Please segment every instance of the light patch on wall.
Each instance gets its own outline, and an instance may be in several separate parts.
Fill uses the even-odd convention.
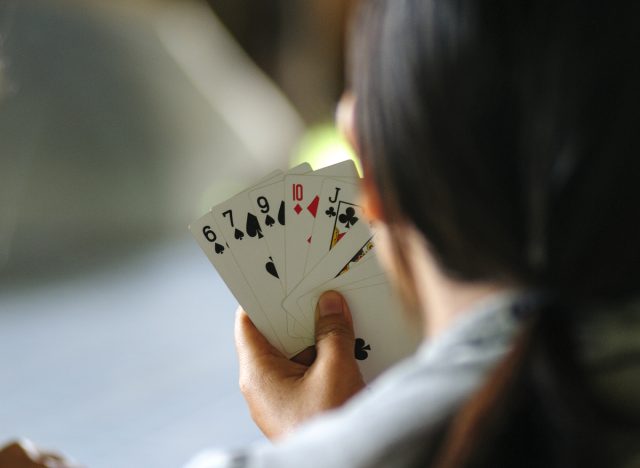
[[[307,161],[315,170],[350,159],[354,161],[358,170],[360,175],[362,175],[362,170],[360,163],[355,153],[347,141],[332,124],[325,124],[312,127],[305,133],[292,159],[292,167]]]

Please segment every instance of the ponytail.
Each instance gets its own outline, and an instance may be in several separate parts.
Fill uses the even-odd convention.
[[[439,468],[525,466],[611,466],[604,437],[629,416],[606,407],[617,395],[595,395],[577,333],[590,318],[592,303],[622,299],[638,293],[638,266],[640,262],[640,223],[636,222],[640,193],[638,186],[640,143],[636,129],[640,116],[640,30],[636,24],[640,11],[639,2],[514,1],[370,0],[364,3],[353,30],[352,77],[359,153],[381,197],[386,224],[412,225],[423,235],[441,271],[457,281],[540,286],[560,294],[534,306],[511,352],[490,375],[484,385],[442,429],[443,443],[422,459],[435,457]],[[407,258],[396,248],[398,267],[407,270]],[[405,238],[390,231],[392,243],[402,246]],[[402,278],[402,288],[415,288],[411,278]]]
[[[491,374],[485,384],[463,407],[454,418],[435,464],[436,468],[507,467],[539,466],[550,467],[588,467],[605,466],[604,448],[598,436],[602,431],[602,421],[596,413],[594,402],[577,357],[575,332],[572,326],[572,307],[550,301],[538,306],[532,317],[528,318],[512,350]]]

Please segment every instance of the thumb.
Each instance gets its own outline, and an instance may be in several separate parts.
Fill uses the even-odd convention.
[[[338,362],[349,362],[349,360],[355,361],[354,354],[355,339],[352,319],[351,314],[344,298],[338,293],[334,291],[327,291],[319,299],[316,310],[316,314],[317,318],[316,323],[315,334],[317,354],[317,359],[321,361],[327,360],[332,363],[336,358]]]

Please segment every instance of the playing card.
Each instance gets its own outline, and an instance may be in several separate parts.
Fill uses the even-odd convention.
[[[356,285],[359,287],[372,285],[387,281],[387,277],[376,258],[374,249],[366,259],[361,260],[362,265],[327,281],[315,287],[298,298],[297,301],[304,315],[314,314],[314,309],[307,306],[312,302],[310,300],[317,290],[325,291],[334,290],[338,288],[351,287]]]
[[[354,264],[354,267],[340,275],[323,283],[320,287],[324,291],[332,290],[340,287],[357,285],[360,286],[367,286],[370,284],[376,284],[385,281],[386,277],[375,257],[375,250],[371,250],[361,261]],[[301,315],[307,316],[314,311],[310,308],[311,298],[315,291],[315,289],[297,299],[297,303],[300,310]],[[309,337],[313,336],[310,330],[300,325],[296,330],[289,330],[292,336]],[[294,323],[299,324],[295,319]],[[288,317],[292,317],[288,312]]]
[[[287,293],[292,291],[304,275],[307,251],[310,246],[314,221],[317,215],[320,198],[320,193],[325,177],[342,177],[348,180],[355,180],[358,176],[356,168],[352,161],[347,161],[316,171],[311,175],[291,175],[285,177],[285,188],[284,186],[286,223],[285,230],[285,271],[284,276]]]
[[[317,216],[313,224],[311,242],[308,249],[305,270],[305,275],[346,235],[353,226],[359,222],[365,222],[361,209],[358,205],[359,185],[335,179],[325,179],[322,186]]]
[[[416,327],[411,325],[411,319],[403,314],[403,308],[401,302],[387,281],[379,284],[353,288],[347,287],[335,289],[342,294],[349,305],[353,318],[356,340],[354,352],[365,381],[369,382],[383,371],[400,360],[414,353],[420,341],[420,336]],[[314,299],[313,309],[319,297],[319,292]]]
[[[318,298],[325,290],[336,290],[344,295],[352,311],[357,340],[354,352],[366,380],[370,381],[384,369],[413,351],[419,340],[398,312],[402,307],[376,258],[374,239],[375,229],[364,216],[358,204],[358,176],[353,162],[347,161],[312,173],[309,165],[301,165],[286,173],[274,171],[254,185],[212,208],[211,212],[192,223],[189,230],[238,301],[264,336],[287,357],[291,357],[314,343],[315,313]]]
[[[236,299],[242,306],[260,332],[276,347],[282,348],[279,338],[272,325],[269,321],[239,268],[232,254],[226,241],[222,235],[212,214],[210,211],[189,226],[190,231],[200,247],[206,255]]]
[[[306,174],[314,171],[309,163],[302,163],[296,166],[283,173],[281,170],[276,170],[271,173],[243,191],[255,190],[261,187],[269,185],[275,182],[276,180],[279,181],[286,175]]]
[[[284,280],[285,258],[285,219],[284,182],[284,174],[276,183],[262,184],[249,192],[249,197],[257,214],[259,221],[263,227],[263,235],[272,260],[278,270],[282,270],[283,274],[279,275],[284,290],[286,287]],[[307,164],[301,164],[287,172],[286,175],[304,174],[311,171],[311,166]]]
[[[373,234],[367,223],[358,223],[352,229],[349,236],[339,243],[319,262],[317,266],[308,273],[286,297],[282,303],[284,309],[306,329],[312,337],[314,328],[314,318],[302,313],[297,303],[297,299],[314,288],[347,271],[354,265],[366,257],[373,247],[372,239]]]
[[[270,255],[270,263],[279,273],[284,271],[285,244],[284,233],[285,222],[284,201],[284,174],[279,178],[272,178],[266,183],[258,184],[253,190],[249,190],[249,197],[256,212],[258,212],[259,221],[263,227],[263,233]],[[287,331],[290,336],[297,337],[307,337],[310,333],[299,326],[298,321],[287,319]],[[306,174],[312,171],[311,166],[306,162],[287,171],[286,175]],[[284,274],[278,274],[284,292],[286,287],[284,280]]]
[[[265,314],[271,323],[282,347],[281,351],[289,357],[295,355],[309,345],[309,339],[305,339],[291,336],[288,332],[287,316],[281,305],[284,295],[277,268],[272,259],[264,239],[263,228],[249,199],[249,189],[214,207],[212,211],[215,220],[230,247],[230,251]]]
[[[334,278],[317,285],[299,296],[296,301],[299,309],[300,316],[307,317],[315,323],[315,304],[314,297],[325,291],[336,290],[343,288],[366,287],[372,285],[383,283],[388,281],[387,277],[376,258],[375,252],[373,249],[356,267]]]

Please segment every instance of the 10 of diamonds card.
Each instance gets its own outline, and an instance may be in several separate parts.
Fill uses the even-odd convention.
[[[254,324],[272,344],[289,358],[314,344],[315,308],[319,297],[325,290],[336,290],[345,296],[353,316],[356,338],[354,353],[366,381],[370,381],[385,369],[415,350],[419,338],[404,319],[401,304],[376,258],[375,234],[359,204],[359,177],[353,161],[347,161],[313,171],[307,163],[285,172],[275,171],[248,188],[216,206],[190,225],[191,233]]]

